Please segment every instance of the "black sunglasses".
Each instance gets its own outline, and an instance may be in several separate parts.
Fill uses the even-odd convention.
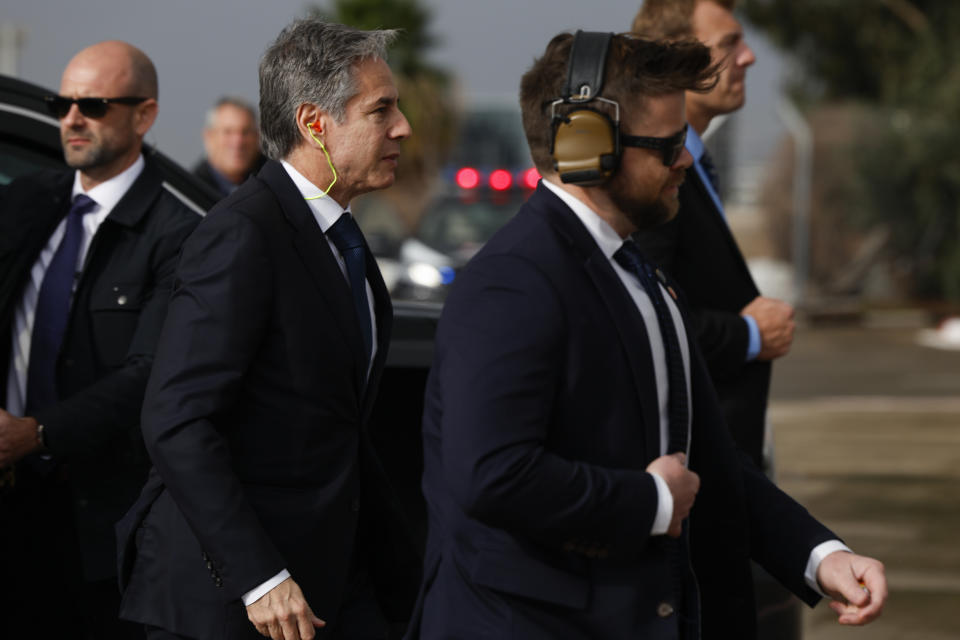
[[[683,129],[670,137],[657,137],[635,136],[620,133],[620,142],[622,146],[646,148],[661,151],[663,166],[672,167],[678,159],[684,148],[688,125],[684,125]]]
[[[94,97],[72,98],[56,95],[43,97],[51,115],[59,119],[65,118],[74,103],[78,106],[80,112],[84,117],[96,119],[103,117],[111,104],[137,105],[149,99],[145,97],[126,97],[104,98]]]

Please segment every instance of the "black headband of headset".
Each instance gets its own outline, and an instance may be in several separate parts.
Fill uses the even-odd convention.
[[[611,39],[613,34],[608,32],[585,32],[579,29],[575,34],[569,59],[567,80],[562,94],[564,99],[589,99],[596,98],[602,92],[604,81],[605,63]]]

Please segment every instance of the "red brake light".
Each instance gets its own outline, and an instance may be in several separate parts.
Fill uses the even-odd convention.
[[[494,171],[490,175],[489,182],[491,189],[498,191],[503,191],[509,189],[512,185],[513,179],[511,175],[507,170],[499,169]]]
[[[534,166],[524,172],[523,177],[523,181],[524,185],[529,189],[535,189],[540,178],[541,177],[538,171]]]
[[[480,174],[476,169],[465,167],[457,171],[455,178],[455,180],[458,186],[464,189],[474,189],[480,184]]]

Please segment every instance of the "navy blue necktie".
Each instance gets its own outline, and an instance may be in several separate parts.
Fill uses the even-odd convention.
[[[704,147],[704,151],[699,161],[700,165],[704,170],[712,187],[719,199],[721,195],[719,185],[719,178],[716,168],[708,151]]]
[[[657,316],[667,361],[669,390],[668,403],[669,438],[666,453],[681,452],[687,453],[689,409],[688,402],[685,371],[678,336],[672,315],[663,297],[655,269],[647,260],[639,248],[631,241],[626,241],[614,255],[614,259],[625,269],[636,275],[652,302]]]
[[[32,331],[26,390],[26,414],[30,415],[37,410],[53,405],[58,401],[55,379],[57,359],[67,327],[72,294],[77,273],[77,266],[83,235],[83,216],[91,212],[97,203],[86,195],[78,194],[67,215],[64,235],[46,271],[38,294]]]
[[[366,290],[366,248],[361,230],[349,212],[345,212],[327,231],[326,235],[331,239],[345,261],[348,278],[353,295],[355,309],[365,348],[366,362],[369,362],[372,349],[372,330],[369,306]]]

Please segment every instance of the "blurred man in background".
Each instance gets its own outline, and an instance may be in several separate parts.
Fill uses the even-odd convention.
[[[262,166],[265,160],[260,151],[257,119],[254,107],[240,98],[226,96],[219,99],[214,106],[208,111],[203,136],[206,157],[194,167],[194,174],[207,183],[223,196],[229,195],[251,175],[256,173]]]
[[[0,469],[7,468],[0,494],[0,633],[4,638],[143,638],[142,628],[118,622],[114,524],[135,499],[149,468],[138,425],[144,391],[173,282],[173,271],[179,247],[201,218],[165,189],[159,169],[142,152],[142,139],[157,118],[158,75],[146,54],[125,42],[108,41],[83,49],[66,66],[58,95],[47,98],[50,112],[58,118],[67,172],[50,171],[14,181],[0,195],[0,408]]]
[[[649,257],[675,277],[685,291],[693,311],[697,338],[720,399],[725,419],[737,444],[759,467],[762,463],[764,439],[772,360],[788,354],[794,333],[793,308],[785,302],[761,296],[725,218],[715,167],[701,139],[713,117],[739,110],[745,101],[745,70],[756,61],[753,52],[744,40],[742,27],[732,13],[737,0],[645,0],[633,23],[633,32],[649,37],[673,39],[694,37],[710,48],[713,62],[722,66],[715,88],[704,93],[686,91],[686,118],[689,124],[686,146],[695,161],[680,189],[680,211],[676,218],[662,226],[637,234],[635,239]]]

